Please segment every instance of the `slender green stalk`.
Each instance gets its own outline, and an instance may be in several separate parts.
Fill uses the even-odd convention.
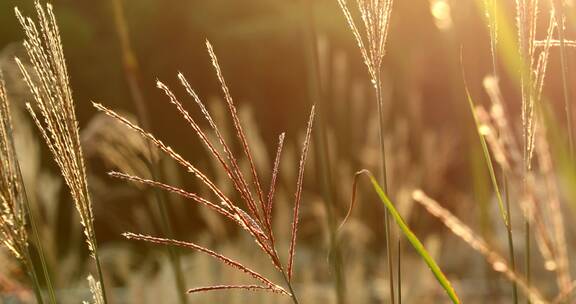
[[[112,0],[116,29],[120,43],[121,43],[122,57],[126,79],[128,83],[134,106],[136,107],[138,119],[146,129],[151,130],[151,125],[146,104],[138,76],[139,67],[137,59],[132,49],[122,3],[122,0]],[[181,266],[180,257],[174,248],[168,246],[169,259],[173,269],[175,278],[178,297],[180,303],[185,304],[188,302],[184,292],[185,288],[185,281]],[[167,199],[165,195],[155,188],[154,195],[158,206],[160,217],[162,231],[170,238],[174,238],[174,232],[170,223],[166,203]],[[149,160],[148,165],[154,180],[163,177],[161,165],[161,160],[156,165]],[[147,142],[150,156],[153,148],[151,144]]]
[[[105,304],[109,303],[108,302],[108,298],[106,292],[104,277],[98,252],[98,246],[96,238],[93,238],[91,241],[93,246],[95,263],[97,268],[98,277],[101,285],[102,297],[104,301]]]
[[[414,248],[428,266],[437,280],[445,291],[453,303],[459,304],[460,300],[457,295],[451,284],[435,261],[430,255],[421,242],[408,226],[386,194],[384,190],[380,186],[374,176],[367,170],[363,170],[356,173],[354,179],[351,209],[354,204],[356,196],[356,191],[358,179],[361,175],[366,175],[369,179],[374,189],[381,201],[397,224],[400,230],[404,235],[408,241]]]
[[[512,224],[510,216],[511,215],[510,206],[510,201],[508,185],[508,180],[506,175],[502,169],[503,183],[503,188],[505,195],[506,211],[509,217],[509,221],[507,229],[508,247],[510,259],[510,266],[512,271],[516,271],[516,267],[515,254],[513,240],[512,228]],[[513,294],[513,303],[518,304],[518,288],[516,282],[512,282]]]
[[[48,294],[50,301],[50,303],[55,304],[57,303],[54,287],[48,269],[45,255],[43,247],[40,239],[35,217],[32,213],[29,202],[25,193],[25,190],[23,190],[25,197],[25,207],[27,211],[31,225],[32,231],[32,235],[34,239],[34,243],[38,252],[39,257]]]
[[[25,256],[23,259],[23,263],[29,276],[32,281],[33,289],[35,296],[39,304],[43,304],[44,302],[42,294],[41,287],[37,274],[35,270],[31,256],[28,248],[25,252]]]
[[[485,139],[480,130],[480,124],[479,119],[476,113],[475,106],[466,83],[464,84],[468,102],[474,121],[476,131],[480,141],[485,162],[489,172],[491,182],[497,198],[499,210],[507,232],[508,248],[510,257],[512,270],[515,271],[515,256],[513,242],[513,236],[510,216],[510,212],[507,185],[507,179],[505,174],[503,174],[503,180],[507,197],[505,204],[496,175],[491,156]],[[517,303],[517,284],[513,281],[513,293],[514,303]],[[463,75],[464,79],[465,75]]]
[[[381,152],[381,161],[380,172],[384,191],[388,193],[386,162],[384,123],[384,121],[382,87],[380,71],[377,71],[375,91],[378,107],[380,148]],[[388,267],[388,272],[390,277],[389,282],[389,286],[391,299],[391,303],[395,304],[394,277],[394,269],[391,242],[392,235],[388,211],[385,211],[384,219],[385,225],[386,246]],[[401,258],[399,256],[398,258],[399,263]]]

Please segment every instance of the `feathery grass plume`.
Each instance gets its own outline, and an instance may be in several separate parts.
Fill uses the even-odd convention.
[[[566,10],[566,5],[564,0],[551,0],[552,7],[558,21],[558,33],[560,52],[561,74],[565,113],[566,125],[568,130],[569,146],[571,157],[574,157],[574,146],[573,123],[571,97],[568,83],[570,82],[569,75],[569,68],[568,55],[566,51],[567,44],[566,41],[566,17],[567,19]]]
[[[90,274],[87,278],[89,284],[90,292],[92,296],[92,302],[83,301],[83,304],[105,304],[104,297],[103,299],[101,284],[91,275]]]
[[[497,82],[492,78],[485,78],[484,85],[492,103],[489,113],[482,107],[477,107],[477,112],[486,138],[498,162],[507,176],[511,177],[511,182],[516,184],[519,189],[524,184],[524,198],[520,200],[519,206],[524,212],[524,216],[534,224],[537,243],[545,263],[544,264],[546,269],[555,271],[560,292],[566,292],[570,287],[571,278],[568,264],[566,242],[563,219],[560,209],[559,193],[554,175],[553,165],[546,135],[546,125],[541,123],[535,134],[536,139],[537,172],[525,172],[521,149],[516,141],[508,122]],[[496,155],[503,155],[504,160]]]
[[[518,32],[519,51],[523,65],[521,69],[521,87],[522,109],[523,139],[523,151],[524,165],[526,170],[531,170],[531,162],[535,145],[535,131],[536,127],[535,110],[535,104],[541,100],[543,82],[546,74],[550,48],[552,44],[554,30],[558,28],[558,25],[555,12],[553,8],[550,11],[550,16],[545,39],[541,40],[537,39],[536,35],[538,31],[540,4],[540,0],[516,0],[516,17]]]
[[[12,123],[9,109],[7,96],[2,76],[0,73],[0,170],[0,240],[18,260],[24,261],[28,247],[28,234],[26,228],[26,217],[24,204],[23,202],[22,183],[19,179],[16,156],[12,142]]]
[[[274,292],[290,296],[294,303],[298,303],[292,284],[293,263],[295,252],[296,239],[306,157],[309,149],[315,110],[312,106],[307,128],[305,140],[300,160],[293,216],[292,232],[287,267],[283,265],[277,252],[275,240],[272,229],[272,210],[280,159],[284,140],[284,134],[280,135],[277,153],[274,164],[268,196],[265,198],[251,151],[230,93],[222,74],[217,58],[210,43],[205,42],[218,78],[220,82],[238,140],[249,163],[252,180],[251,186],[239,167],[237,158],[219,130],[214,120],[202,101],[182,74],[177,74],[180,82],[194,101],[209,124],[217,139],[213,141],[192,117],[172,91],[158,80],[157,87],[162,90],[184,119],[198,136],[209,152],[219,163],[242,200],[245,210],[234,202],[206,175],[164,143],[132,122],[100,104],[94,103],[96,108],[138,133],[198,178],[217,198],[220,202],[214,203],[196,194],[161,182],[123,173],[111,172],[111,176],[154,187],[188,198],[217,212],[235,223],[250,234],[259,247],[270,259],[273,266],[282,274],[289,291],[260,274],[233,260],[199,245],[175,240],[131,233],[124,233],[125,238],[149,242],[157,244],[178,246],[199,251],[212,256],[227,265],[245,272],[263,285],[218,285],[191,289],[188,293],[227,289],[240,289],[254,291],[258,290]]]
[[[51,303],[56,303],[48,272],[45,266],[45,262],[42,248],[38,236],[35,224],[30,216],[28,203],[25,192],[24,185],[14,145],[12,121],[8,102],[8,98],[2,74],[0,71],[0,244],[6,247],[11,252],[14,257],[22,263],[33,284],[36,298],[39,303],[43,303],[39,277],[31,257],[29,243],[30,241],[26,226],[29,220],[33,227],[33,236],[37,243],[38,252],[42,260],[44,275],[47,281]]]
[[[375,94],[378,108],[380,151],[381,155],[380,168],[383,187],[385,192],[388,192],[388,187],[386,167],[386,155],[385,148],[383,99],[381,77],[381,68],[384,56],[393,3],[393,0],[355,0],[360,14],[363,30],[361,31],[354,18],[349,8],[346,0],[338,0],[339,5],[355,38],[368,71]],[[386,246],[388,265],[390,298],[392,303],[395,304],[393,257],[391,244],[391,229],[388,211],[385,211],[384,220],[385,224]],[[401,302],[401,295],[399,292],[399,302]],[[398,239],[398,246],[400,246],[400,239]],[[400,255],[397,260],[400,264]]]
[[[381,65],[384,57],[393,0],[356,0],[362,21],[363,31],[362,33],[355,21],[349,8],[346,0],[337,0],[351,29],[361,52],[364,62],[368,69],[373,85],[376,86],[380,77],[380,73]]]
[[[99,274],[99,279],[102,284],[103,279],[102,272],[98,255],[96,237],[93,223],[94,219],[86,176],[86,170],[80,140],[74,102],[58,27],[52,6],[48,4],[44,7],[36,0],[35,5],[39,28],[30,17],[24,17],[16,7],[16,15],[25,33],[26,39],[23,43],[33,67],[34,77],[18,57],[16,60],[24,79],[28,86],[36,103],[36,108],[28,103],[27,108],[39,130],[60,170],[69,189],[79,215],[86,241],[91,257],[95,259]],[[105,288],[103,292],[105,299]]]
[[[449,211],[443,207],[420,190],[415,190],[412,195],[414,200],[419,203],[431,214],[436,217],[454,234],[463,240],[475,250],[482,254],[495,271],[503,274],[508,279],[516,283],[519,287],[521,291],[535,303],[548,303],[538,290],[528,284],[525,278],[511,269],[506,260],[497,252],[491,248],[486,241],[476,234],[466,225],[462,222]]]

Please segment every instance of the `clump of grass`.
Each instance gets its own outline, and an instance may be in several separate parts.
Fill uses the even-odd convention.
[[[112,176],[147,185],[180,195],[203,205],[219,213],[235,223],[250,234],[261,250],[270,259],[272,264],[283,277],[288,289],[287,290],[255,271],[236,261],[197,244],[169,239],[131,233],[123,234],[127,238],[159,244],[176,246],[195,250],[211,256],[225,264],[245,272],[260,283],[260,285],[218,285],[189,289],[189,293],[228,289],[240,289],[252,291],[268,291],[290,296],[294,303],[299,303],[293,288],[294,259],[305,164],[309,148],[314,116],[314,106],[311,111],[300,161],[292,220],[291,237],[287,263],[282,263],[276,249],[276,241],[272,229],[273,205],[281,154],[285,135],[281,133],[274,163],[268,195],[264,194],[257,169],[234,103],[211,44],[207,42],[207,48],[221,86],[237,138],[249,163],[252,183],[245,177],[238,164],[238,159],[224,139],[214,120],[202,101],[182,74],[178,75],[179,80],[198,107],[218,140],[212,142],[205,132],[186,110],[183,105],[167,86],[160,82],[156,84],[166,95],[184,119],[191,127],[211,154],[219,163],[240,196],[244,209],[229,198],[211,179],[189,162],[151,134],[113,111],[99,104],[93,104],[96,108],[114,118],[126,126],[136,131],[194,175],[219,199],[219,203],[212,202],[194,193],[160,182],[118,172],[111,172]]]
[[[28,253],[28,234],[26,228],[26,216],[23,201],[22,184],[18,177],[17,161],[11,138],[12,134],[12,124],[8,106],[8,102],[3,80],[0,75],[0,147],[1,159],[0,166],[1,170],[0,181],[0,239],[2,243],[12,254],[16,258],[24,262],[28,268],[32,266],[27,259]]]
[[[19,166],[13,143],[13,130],[7,94],[2,76],[0,73],[0,173],[0,243],[8,249],[14,257],[22,263],[33,283],[36,298],[39,303],[43,303],[40,282],[29,251],[29,237],[26,226],[27,224],[27,215],[23,182],[20,177]]]
[[[58,27],[52,6],[47,3],[46,8],[38,2],[34,2],[39,26],[30,18],[23,16],[16,7],[15,11],[26,36],[24,46],[33,67],[33,74],[24,66],[20,59],[15,59],[35,101],[35,107],[28,103],[27,108],[39,130],[60,170],[69,189],[80,219],[90,255],[95,260],[98,271],[100,283],[104,285],[102,271],[98,254],[93,212],[86,176],[86,170],[80,140],[74,102]],[[105,288],[102,288],[103,297],[106,301]]]
[[[388,188],[386,168],[386,161],[384,123],[383,100],[381,74],[381,70],[383,59],[386,53],[386,45],[393,2],[392,0],[356,0],[361,19],[361,26],[358,26],[349,8],[346,0],[337,0],[354,36],[369,74],[376,98],[378,109],[381,158],[380,172],[384,191],[388,193]],[[385,224],[386,246],[388,261],[388,271],[390,279],[390,292],[391,302],[395,304],[394,277],[393,257],[391,245],[391,230],[388,212],[385,212]],[[401,303],[401,295],[399,291],[398,296]],[[398,256],[398,261],[400,265],[400,256]],[[400,287],[400,278],[398,278],[398,283]],[[397,246],[400,247],[400,239]]]
[[[466,225],[450,212],[435,201],[427,196],[422,190],[415,190],[412,196],[414,200],[422,205],[431,214],[441,220],[444,225],[455,235],[462,239],[474,249],[483,255],[495,271],[503,274],[510,280],[516,283],[525,294],[535,303],[548,303],[538,290],[529,285],[529,282],[509,266],[507,261],[496,251],[491,248],[486,241],[476,234]]]

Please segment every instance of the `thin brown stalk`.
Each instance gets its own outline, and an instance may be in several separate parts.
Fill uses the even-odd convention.
[[[315,113],[315,108],[313,105],[311,112],[307,128],[305,141],[303,147],[299,164],[299,169],[295,199],[293,215],[292,228],[291,230],[292,234],[289,253],[288,262],[288,266],[287,270],[288,274],[288,279],[291,280],[292,278],[294,257],[295,255],[296,238],[298,226],[300,205],[302,193],[303,184],[304,172],[306,161],[307,156],[309,148],[312,129]]]
[[[284,143],[285,133],[281,133],[279,137],[277,150],[273,168],[272,175],[270,183],[269,192],[267,198],[267,203],[265,211],[265,218],[267,219],[266,224],[271,236],[273,236],[272,231],[272,223],[273,205],[275,192],[277,185],[277,179],[279,171],[280,161],[281,156]],[[272,244],[274,241],[272,238]]]
[[[190,289],[186,292],[191,293],[205,292],[209,291],[226,290],[237,289],[249,291],[265,291],[279,293],[279,291],[273,289],[267,286],[253,285],[218,285],[214,286],[201,287]]]
[[[240,263],[204,247],[193,243],[174,240],[132,233],[125,233],[122,235],[128,239],[144,241],[157,244],[176,246],[196,250],[204,253],[217,259],[227,265],[242,271],[264,284],[272,290],[288,295],[288,293],[280,286],[271,282],[262,275],[252,270]]]

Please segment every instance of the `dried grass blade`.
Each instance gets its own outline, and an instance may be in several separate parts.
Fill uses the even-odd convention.
[[[306,136],[301,155],[299,166],[299,170],[297,184],[297,189],[295,195],[295,200],[291,233],[292,233],[288,261],[288,265],[287,269],[288,273],[288,280],[291,280],[293,271],[293,262],[295,253],[296,239],[299,217],[299,211],[302,193],[305,164],[310,144],[312,130],[315,114],[315,106],[312,107],[307,127]]]
[[[218,285],[214,286],[211,286],[194,288],[187,291],[189,294],[193,293],[213,291],[221,290],[225,290],[238,289],[249,291],[265,291],[277,293],[281,293],[286,295],[290,295],[287,292],[274,289],[267,286],[253,285]]]

